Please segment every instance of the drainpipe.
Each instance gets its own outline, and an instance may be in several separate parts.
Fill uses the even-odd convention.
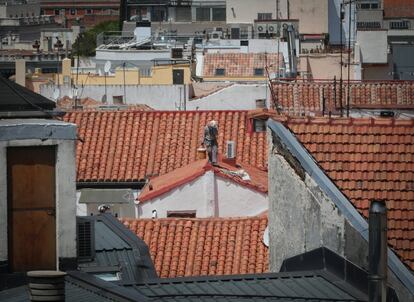
[[[372,200],[369,212],[369,275],[368,279],[369,299],[370,302],[386,302],[387,265],[387,208],[384,200]]]

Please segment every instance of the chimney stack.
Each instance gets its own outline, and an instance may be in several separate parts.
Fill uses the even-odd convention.
[[[15,64],[16,76],[15,74],[16,79],[15,82],[20,85],[24,87],[25,87],[26,81],[26,77],[25,79],[26,73],[26,61],[23,59],[17,59],[15,60]]]
[[[386,302],[387,292],[387,208],[384,200],[373,200],[371,203],[369,213],[369,276],[368,280],[369,298],[369,302]]]
[[[65,301],[65,279],[66,273],[59,271],[31,271],[27,273],[29,281],[29,285],[30,301]]]

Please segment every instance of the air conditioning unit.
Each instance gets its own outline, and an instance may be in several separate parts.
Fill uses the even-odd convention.
[[[222,38],[223,36],[223,32],[221,31],[212,31],[209,35],[210,39],[213,40],[217,40]]]
[[[227,158],[232,159],[236,157],[235,141],[227,141],[226,144],[226,152]]]
[[[256,31],[260,33],[265,33],[267,29],[266,26],[267,28],[266,24],[257,24],[256,27]]]

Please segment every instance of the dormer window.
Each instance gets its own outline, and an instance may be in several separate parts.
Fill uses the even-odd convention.
[[[262,132],[266,131],[266,120],[259,119],[255,119],[254,118],[253,123],[254,132]]]
[[[225,69],[223,68],[217,68],[215,71],[215,75],[218,76],[224,76],[225,74]]]
[[[254,68],[254,76],[263,76],[264,74],[264,69],[262,68]]]

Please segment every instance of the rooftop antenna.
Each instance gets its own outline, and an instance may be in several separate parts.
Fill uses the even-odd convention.
[[[105,62],[104,69],[104,96],[102,101],[106,103],[107,101],[107,79],[106,81],[107,73],[110,71],[111,67],[111,63],[109,60]]]

